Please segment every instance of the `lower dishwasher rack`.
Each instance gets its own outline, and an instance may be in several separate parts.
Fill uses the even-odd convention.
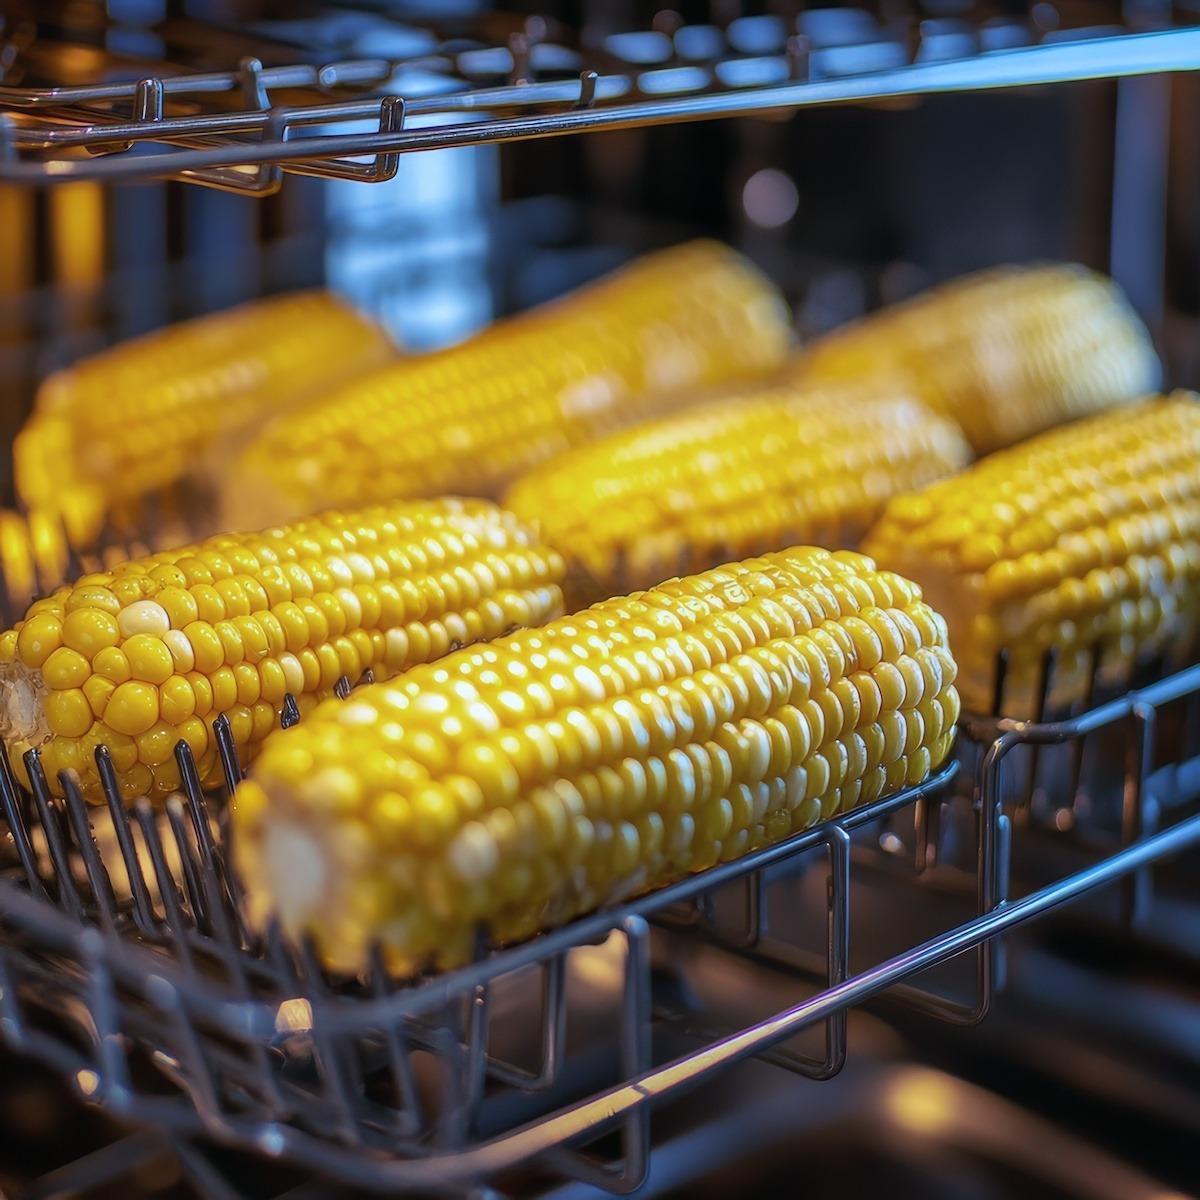
[[[290,945],[276,930],[258,941],[243,926],[238,888],[227,859],[221,800],[201,793],[183,745],[177,751],[187,788],[158,813],[142,802],[128,813],[112,788],[107,809],[90,809],[65,778],[66,799],[52,799],[33,752],[27,759],[34,791],[25,793],[0,755],[0,797],[9,834],[0,853],[0,1034],[13,1050],[50,1064],[88,1100],[135,1124],[157,1127],[183,1148],[197,1139],[275,1159],[364,1190],[467,1194],[528,1170],[624,1194],[640,1186],[648,1171],[651,1110],[740,1060],[758,1056],[819,1080],[835,1076],[847,1059],[847,1010],[881,994],[943,1020],[969,1025],[983,1019],[1003,978],[1003,933],[1108,884],[1124,881],[1118,919],[1135,931],[1153,903],[1153,864],[1200,844],[1200,667],[1192,667],[1053,722],[965,718],[956,760],[921,786],[847,813],[782,843],[517,945],[480,954],[467,968],[398,982],[377,965],[365,980],[333,979],[321,972],[310,947]],[[933,935],[900,931],[901,944],[852,968],[851,880],[880,868],[909,895],[930,894],[943,917]],[[788,1007],[723,1022],[688,967],[715,954],[751,962],[788,983]],[[1071,842],[1076,854],[1068,871],[1008,898],[1011,841],[1037,828]],[[966,997],[915,982],[923,973],[961,955],[972,968]],[[228,789],[240,778],[229,732],[217,725]]]

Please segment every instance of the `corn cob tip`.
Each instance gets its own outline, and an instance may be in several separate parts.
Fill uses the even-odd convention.
[[[39,674],[16,662],[0,663],[0,739],[7,745],[41,746],[50,737],[50,729],[46,723],[44,706],[47,690]]]
[[[495,944],[509,942],[790,836],[825,818],[921,781],[950,754],[959,707],[944,622],[921,600],[919,588],[857,554],[800,547],[671,582],[478,647],[319,707],[295,727],[271,739],[234,797],[231,815],[235,861],[255,923],[275,914],[292,934],[311,936],[327,966],[352,974],[365,966],[375,943],[396,973],[468,961],[481,928]]]

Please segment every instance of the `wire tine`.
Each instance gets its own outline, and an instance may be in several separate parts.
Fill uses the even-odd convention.
[[[1040,662],[1036,699],[1036,718],[1040,723],[1049,720],[1050,697],[1053,689],[1055,672],[1058,664],[1059,650],[1055,644],[1047,649]]]
[[[593,107],[596,100],[598,73],[593,70],[585,70],[580,77],[580,95],[574,107],[578,109],[589,109]]]
[[[918,875],[922,875],[930,864],[931,822],[931,808],[938,801],[923,794],[916,801],[913,808],[914,840],[913,857],[913,870]]]
[[[235,907],[227,904],[229,893],[223,885],[225,873],[224,861],[213,852],[202,797],[198,791],[195,795],[173,796],[167,802],[175,838],[181,845],[185,837],[182,812],[184,804],[191,810],[193,827],[198,842],[209,846],[204,867],[198,873],[207,908],[211,944],[224,966],[231,984],[241,997],[250,998],[253,992],[242,947],[248,944],[240,923],[240,914]],[[279,1112],[284,1104],[267,1044],[260,1039],[249,1039],[248,1052],[252,1061],[260,1096],[273,1114]],[[181,742],[175,749],[182,768],[185,758],[194,776],[195,765],[186,743]]]
[[[543,1007],[547,1017],[544,1047],[543,1068],[536,1085],[549,1088],[557,1081],[565,1055],[568,1016],[566,977],[567,955],[561,953],[554,956],[544,967]]]
[[[398,95],[390,94],[383,97],[380,104],[379,135],[383,137],[402,131],[405,123],[406,111],[404,98]],[[386,182],[396,177],[399,168],[400,156],[398,152],[387,152],[377,154],[365,177],[369,182]]]
[[[1086,748],[1089,742],[1088,735],[1084,734],[1070,740],[1069,756],[1067,802],[1073,809],[1078,801]],[[1095,644],[1090,656],[1090,665],[1085,692],[1076,710],[1080,713],[1090,711],[1095,705],[1103,653],[1103,642]]]
[[[651,1030],[652,1002],[649,945],[649,928],[644,918],[632,915],[621,924],[627,941],[627,950],[620,1046],[621,1069],[624,1079],[635,1079],[651,1068]],[[630,1115],[622,1125],[622,1163],[619,1176],[622,1190],[631,1190],[644,1180],[648,1165],[649,1139],[649,1111],[644,1106]]]
[[[186,972],[191,975],[194,968],[186,928],[177,890],[178,885],[168,868],[157,826],[156,814],[145,797],[140,797],[135,803],[133,811],[148,850],[156,877],[168,928],[176,951]]]
[[[339,699],[345,700],[349,698],[352,689],[350,681],[347,676],[343,675],[338,678],[335,684],[334,690],[336,695]]]
[[[59,775],[59,781],[64,791],[66,812],[73,827],[74,839],[79,848],[93,897],[98,906],[102,920],[107,927],[113,927],[118,913],[116,898],[107,869],[104,864],[94,837],[87,811],[87,804],[70,772],[62,771]]]
[[[204,867],[209,870],[214,869],[215,849],[209,824],[207,808],[194,757],[187,742],[180,739],[174,749],[174,756],[180,772],[182,792],[190,818],[197,846]]]
[[[112,975],[107,966],[105,935],[98,930],[90,929],[85,931],[80,941],[80,955],[86,981],[89,1015],[94,1027],[99,1053],[99,1085],[110,1097],[115,1091],[128,1090],[129,1074],[125,1050],[125,1040],[120,1021],[120,1008]]]
[[[227,1128],[227,1123],[222,1115],[220,1099],[211,1067],[198,1031],[180,998],[177,988],[168,980],[160,976],[155,979],[152,997],[155,1006],[168,1017],[177,1034],[172,1044],[180,1050],[180,1065],[188,1084],[188,1096],[201,1120],[209,1130]]]
[[[195,927],[203,933],[211,933],[211,920],[201,878],[206,872],[197,869],[192,839],[188,837],[188,823],[185,818],[183,803],[177,794],[168,798],[166,805],[166,816],[179,857],[182,876],[182,887]]]
[[[130,893],[134,903],[134,919],[145,934],[154,936],[157,923],[142,865],[132,835],[129,823],[129,813],[124,802],[109,748],[102,745],[96,748],[94,758],[129,884]]]
[[[1002,716],[1005,691],[1010,662],[1010,650],[1004,646],[997,656],[994,678],[994,685],[991,712],[992,716]]]
[[[281,729],[290,729],[299,723],[301,716],[295,696],[289,692],[285,695],[284,702],[280,718]]]
[[[71,861],[64,838],[64,833],[60,818],[50,793],[37,749],[30,749],[23,758],[31,783],[33,796],[57,880],[58,897],[60,905],[78,919],[84,919],[84,906],[75,888]]]
[[[398,1096],[397,1125],[403,1136],[415,1136],[422,1128],[422,1107],[405,1038],[399,1021],[391,1021],[384,1027],[383,1032],[390,1070]],[[381,945],[374,941],[370,951],[370,987],[373,995],[382,997],[390,993],[389,978],[383,962]]]
[[[808,38],[801,32],[788,37],[786,53],[790,79],[795,82],[807,82],[810,75],[810,68],[811,46]]]
[[[469,1132],[474,1128],[483,1097],[487,1071],[487,1047],[489,1036],[491,1000],[490,990],[485,983],[475,987],[472,993],[466,997],[467,1008],[466,1029],[465,1092],[464,1132]]]
[[[263,76],[264,70],[262,61],[256,57],[248,56],[239,60],[234,77],[241,92],[246,107],[252,109],[268,109],[270,105],[268,90]]]
[[[38,899],[47,899],[47,892],[39,871],[37,855],[32,845],[24,795],[16,781],[6,747],[0,747],[0,801],[29,890]]]
[[[850,945],[850,835],[839,826],[831,826],[827,840],[829,852],[827,981],[830,989],[844,982],[848,976]],[[847,1055],[847,1013],[844,1007],[826,1021],[826,1059],[817,1078],[831,1078],[843,1069]]]
[[[136,84],[133,105],[133,119],[138,122],[156,122],[163,119],[165,90],[161,79],[150,77],[139,80]]]
[[[238,759],[236,743],[234,739],[228,715],[223,713],[213,723],[213,732],[217,742],[219,758],[222,766],[224,781],[228,796],[230,799],[244,776]]]
[[[252,993],[241,951],[249,942],[243,935],[236,908],[231,904],[221,864],[210,854],[197,874],[205,906],[209,933],[234,985],[247,997]],[[190,802],[173,796],[167,805],[174,803],[190,808]],[[185,835],[182,828],[174,833],[177,841]]]
[[[184,802],[189,815],[195,841],[201,857],[201,875],[209,905],[209,916],[220,939],[226,939],[232,948],[249,946],[250,940],[242,915],[240,885],[227,863],[224,848],[214,841],[209,820],[208,808],[193,755],[187,743],[181,740],[175,747],[175,758],[180,771]]]
[[[30,802],[31,798],[26,790],[18,782],[12,765],[9,748],[0,741],[0,785],[11,791],[17,811],[21,814],[22,823],[27,826],[33,816]]]
[[[1146,796],[1146,782],[1153,770],[1158,711],[1150,704],[1135,704],[1132,716],[1133,727],[1127,744],[1125,786],[1123,790],[1121,840],[1122,846],[1130,846],[1152,831],[1156,823]],[[1122,882],[1122,921],[1132,927],[1145,913],[1152,898],[1153,876],[1151,868],[1144,868],[1126,877]]]
[[[427,1047],[435,1056],[440,1066],[443,1089],[432,1140],[439,1149],[452,1149],[461,1145],[464,1137],[464,1117],[467,1109],[463,1093],[464,1074],[466,1069],[465,1055],[457,1034],[445,1025],[439,1025],[430,1031]]]
[[[1041,658],[1034,700],[1035,721],[1043,722],[1048,719],[1049,698],[1053,683],[1054,673],[1058,656],[1057,648],[1052,645]],[[1032,807],[1034,794],[1036,790],[1042,746],[1033,743],[1028,749],[1026,780],[1020,802]]]
[[[323,1093],[330,1098],[336,1113],[334,1118],[337,1131],[345,1141],[357,1142],[362,1139],[354,1114],[354,1097],[361,1089],[361,1072],[358,1068],[351,1046],[342,1054],[334,1039],[329,1036],[319,1018],[319,1007],[327,992],[318,952],[311,937],[305,936],[300,943],[300,958],[304,979],[304,990],[312,1009],[312,1033],[314,1056],[323,1085]]]

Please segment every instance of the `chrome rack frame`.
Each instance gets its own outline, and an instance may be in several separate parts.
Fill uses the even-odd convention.
[[[826,822],[787,841],[503,950],[480,949],[469,967],[401,982],[386,977],[378,951],[364,980],[333,979],[320,970],[312,946],[289,944],[276,929],[257,939],[243,927],[239,887],[228,860],[221,813],[202,792],[186,745],[176,748],[185,790],[157,813],[144,801],[125,811],[110,760],[100,752],[108,808],[91,810],[65,775],[63,801],[52,797],[35,751],[25,758],[33,790],[26,794],[0,757],[0,803],[12,840],[9,866],[0,861],[0,1036],[74,1080],[82,1096],[185,1145],[196,1137],[282,1159],[366,1189],[464,1191],[531,1165],[614,1192],[634,1190],[648,1170],[651,1108],[745,1057],[759,1056],[820,1080],[837,1073],[847,1056],[847,1009],[883,993],[948,1021],[980,1020],[1000,977],[1000,934],[1108,883],[1145,877],[1155,862],[1199,844],[1200,748],[1193,738],[1155,738],[1160,713],[1200,700],[1200,667],[1194,667],[1057,722],[972,718],[964,724],[960,759],[921,786]],[[912,820],[923,865],[938,831],[928,808],[963,805],[975,820],[978,911],[939,935],[850,973],[851,839],[875,841],[888,820]],[[1095,862],[1013,900],[1007,899],[1007,821],[1031,805],[1027,771],[1009,769],[1021,754],[1124,730],[1130,738],[1117,788],[1126,811],[1122,838]],[[767,965],[794,991],[796,1001],[774,1014],[712,1030],[663,988],[663,973],[688,970],[678,941]],[[795,953],[768,923],[768,897],[828,855],[826,913],[809,913],[808,932],[824,930],[823,977],[811,993],[812,953]],[[978,955],[975,1004],[953,1003],[912,986],[921,972],[970,951]],[[215,726],[228,788],[241,778],[228,723]],[[700,1040],[696,1049],[663,1060],[663,1032]],[[783,1043],[824,1024],[823,1049],[814,1054]],[[602,1159],[582,1148],[608,1132],[617,1133],[616,1153]],[[604,1064],[580,1071],[580,1028]],[[1072,777],[1059,771],[1046,786]]]
[[[395,176],[399,153],[793,110],[812,106],[885,101],[944,93],[1017,88],[1050,83],[1191,71],[1200,67],[1200,27],[1087,29],[1048,35],[1023,19],[989,27],[924,21],[915,32],[878,27],[874,45],[896,50],[903,64],[881,68],[847,57],[857,46],[817,44],[804,33],[803,17],[789,27],[781,18],[743,18],[773,22],[760,52],[740,54],[728,44],[702,58],[679,52],[679,34],[656,33],[666,47],[652,64],[625,60],[613,53],[592,54],[598,64],[568,78],[538,79],[537,36],[547,24],[533,19],[526,34],[513,35],[508,52],[509,81],[499,86],[476,86],[462,51],[450,46],[404,61],[372,60],[265,68],[257,59],[245,59],[232,71],[195,75],[158,70],[127,81],[44,88],[0,86],[0,183],[36,184],[175,178],[262,196],[278,189],[284,172],[380,182]],[[403,67],[445,73],[450,89],[439,95],[403,95]],[[315,101],[286,105],[273,102],[273,91],[311,93]],[[554,46],[557,60],[584,64],[588,56]],[[406,119],[418,115],[450,119],[407,129]],[[328,101],[329,92],[357,88],[355,98]],[[347,123],[374,123],[370,130],[347,130]],[[196,111],[169,111],[180,100]],[[386,94],[363,97],[361,91],[373,88]]]

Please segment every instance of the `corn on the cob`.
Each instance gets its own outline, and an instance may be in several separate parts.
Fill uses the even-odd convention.
[[[1052,673],[1052,706],[1079,698],[1099,647],[1102,676],[1124,677],[1137,659],[1190,641],[1200,617],[1200,403],[1179,392],[1166,400],[1149,401],[1055,431],[983,460],[960,475],[893,501],[863,546],[883,564],[916,579],[946,619],[962,672],[959,686],[968,707],[985,713],[993,708],[998,654],[1008,650],[1002,707],[1006,716],[1035,716],[1044,657],[1053,647],[1058,657]]]
[[[476,648],[320,708],[296,727],[272,738],[233,801],[235,851],[255,922],[274,910],[290,932],[310,934],[331,967],[354,971],[377,938],[392,970],[463,962],[481,925],[494,941],[508,941],[740,855],[921,780],[950,753],[958,707],[944,623],[920,598],[920,589],[854,553],[798,548],[678,580]]]
[[[877,374],[894,375],[919,398],[960,425],[977,453],[987,453],[1063,422],[1134,400],[1157,389],[1160,369],[1146,330],[1113,282],[1075,265],[1029,268],[1005,267],[970,275],[864,319],[813,343],[797,361],[797,371],[806,379],[847,379]]]
[[[109,509],[173,484],[196,469],[204,455],[233,436],[337,383],[385,362],[395,355],[382,331],[326,292],[302,292],[255,302],[158,331],[114,347],[49,377],[38,392],[33,415],[13,446],[17,490],[25,506],[55,512],[64,488],[90,499],[87,532],[94,537]]]
[[[218,769],[212,722],[227,714],[241,757],[247,761],[275,724],[287,693],[295,695],[302,713],[333,692],[340,676],[356,683],[367,669],[382,677],[447,654],[454,647],[544,620],[561,611],[561,559],[508,514],[483,501],[446,500],[397,504],[345,514],[330,513],[258,534],[226,535],[84,577],[32,606],[25,621],[0,637],[0,731],[17,761],[30,746],[40,746],[47,775],[76,770],[88,798],[100,798],[93,755],[99,744],[109,747],[126,795],[163,795],[181,785],[173,751],[180,740],[188,742],[205,783]]]
[[[877,518],[889,496],[927,484],[964,466],[970,459],[970,449],[955,425],[906,397],[848,385],[800,386],[774,384],[730,393],[698,409],[653,421],[560,456],[522,478],[507,492],[505,507],[537,525],[545,538],[568,558],[568,605],[648,586],[677,574],[700,571],[729,560],[804,543],[851,549]]]
[[[384,498],[448,493],[493,496],[513,477],[550,456],[661,409],[668,391],[677,403],[690,388],[772,369],[780,364],[792,339],[786,309],[774,288],[742,258],[719,244],[702,242],[652,255],[562,301],[497,325],[463,346],[383,370],[350,384],[275,422],[249,449],[228,480],[226,515],[235,524],[253,517],[276,520],[329,505],[369,502]]]

